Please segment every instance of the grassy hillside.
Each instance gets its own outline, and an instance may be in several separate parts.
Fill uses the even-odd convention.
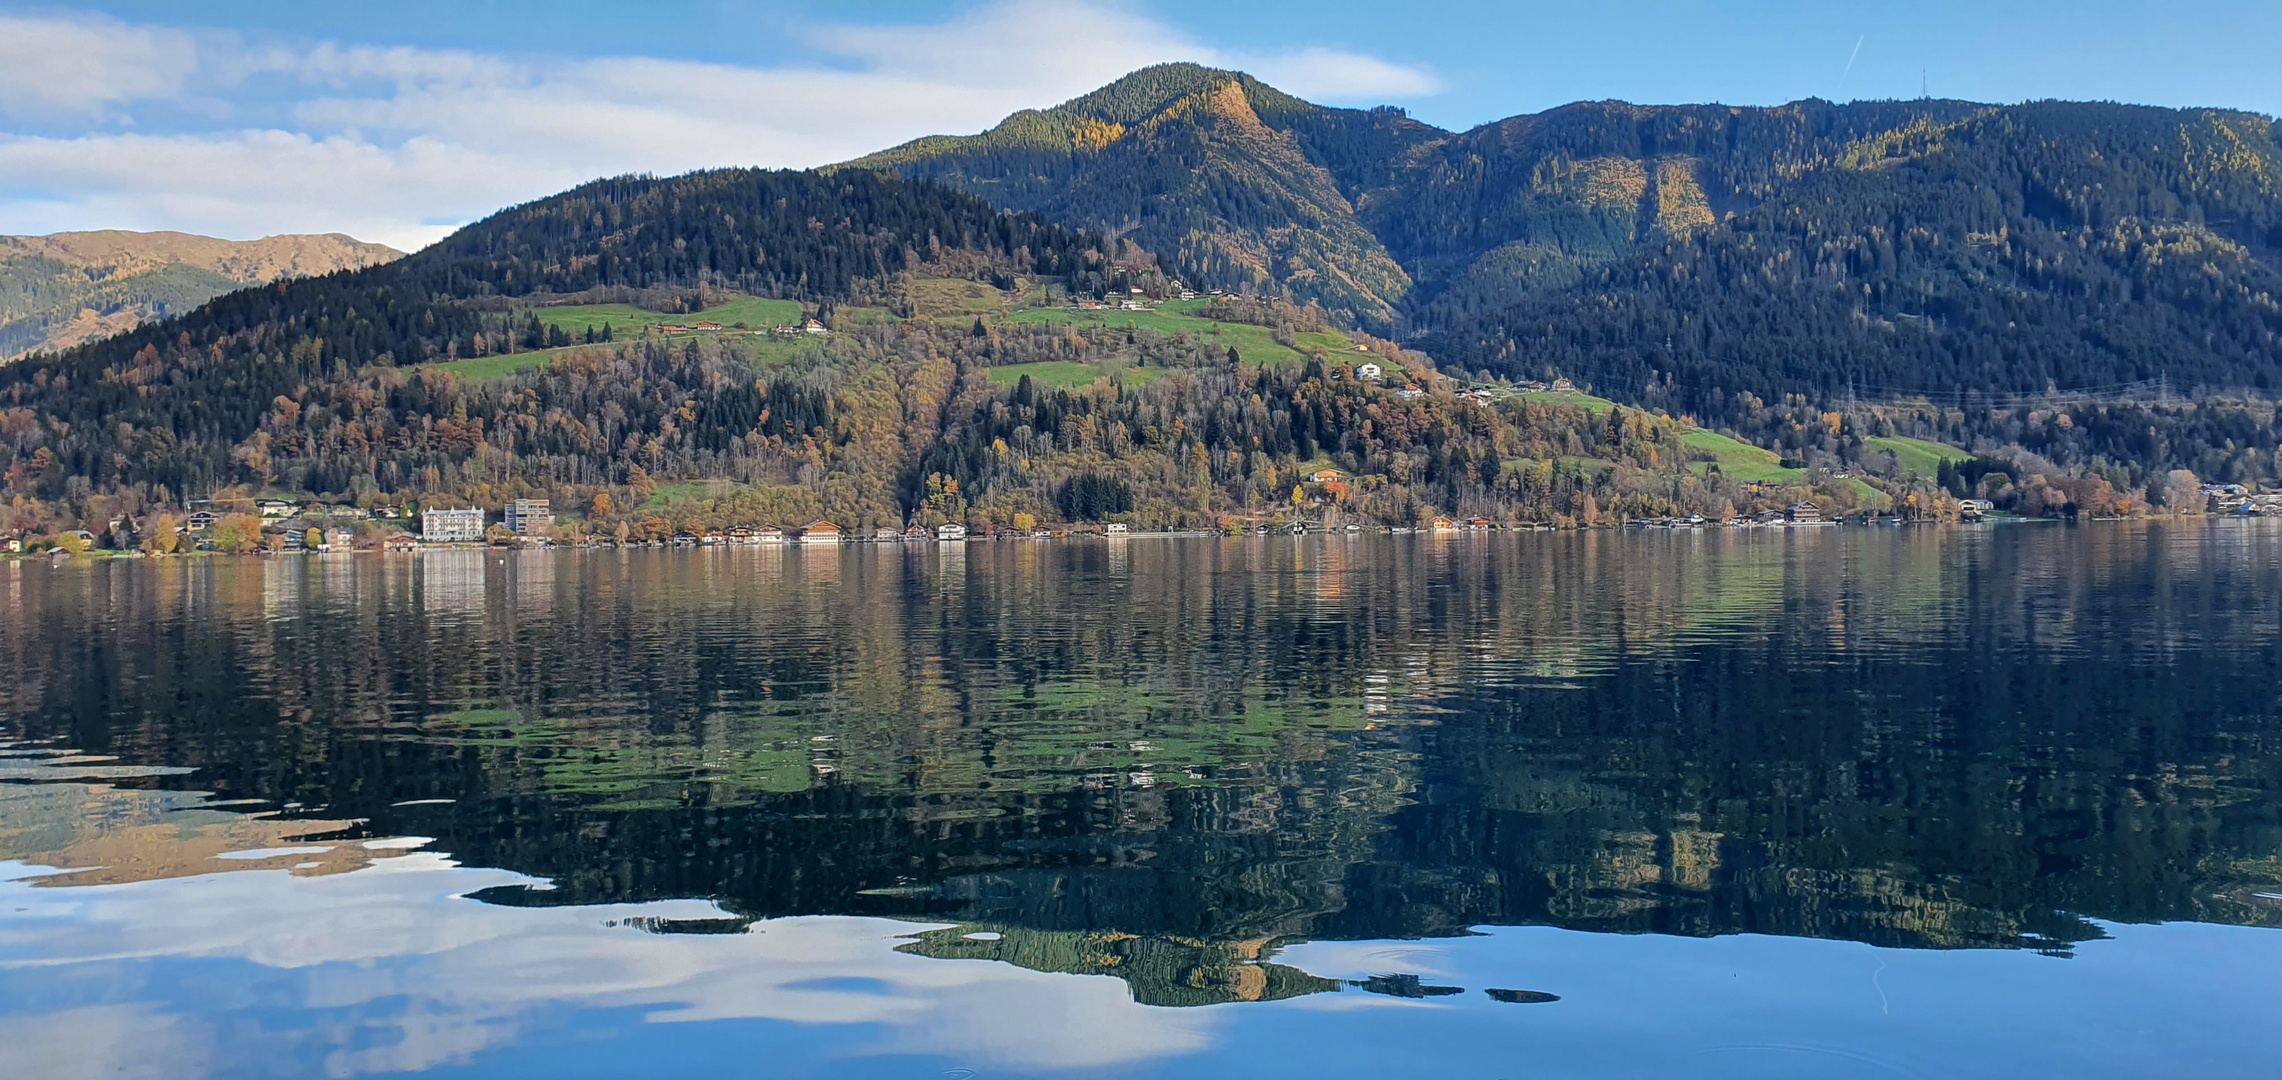
[[[1968,460],[1972,455],[1965,451],[1939,443],[1917,438],[1890,436],[1871,436],[1862,441],[1872,454],[1892,454],[1895,464],[1904,476],[1934,477],[1943,461],[1955,462]]]

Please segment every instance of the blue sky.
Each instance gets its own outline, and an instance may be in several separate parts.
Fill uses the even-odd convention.
[[[1488,3],[1370,0],[1163,0],[1112,5],[1031,0],[925,3],[716,0],[629,4],[409,0],[380,4],[111,0],[60,6],[0,2],[0,234],[103,227],[170,228],[243,238],[277,232],[340,231],[405,247],[419,246],[484,213],[604,174],[733,165],[807,166],[842,159],[926,133],[978,131],[1013,109],[1059,102],[1140,65],[1178,58],[1244,68],[1298,95],[1331,104],[1398,104],[1431,123],[1459,128],[1580,99],[1771,104],[1811,96],[1839,99],[1916,96],[1922,81],[1935,95],[2001,102],[2056,96],[2282,112],[2282,3],[2266,0],[2141,3]]]

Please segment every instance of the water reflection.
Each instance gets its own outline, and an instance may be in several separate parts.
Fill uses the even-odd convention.
[[[2186,526],[1216,539],[342,557],[5,568],[10,635],[0,641],[0,708],[24,749],[194,771],[0,787],[0,857],[74,872],[19,884],[43,898],[101,882],[166,905],[336,908],[395,881],[429,901],[369,894],[397,923],[449,938],[466,919],[573,954],[545,928],[724,930],[673,935],[675,976],[630,997],[578,983],[547,1009],[654,1009],[736,957],[771,968],[724,999],[788,1002],[740,1015],[796,1020],[791,1002],[865,998],[854,1025],[958,1007],[890,1004],[943,969],[1105,994],[1137,1042],[1091,1036],[1065,1050],[973,1043],[926,1025],[873,1046],[960,1047],[1008,1067],[1049,1071],[1176,1056],[1211,1043],[1210,1020],[1172,1020],[1155,1006],[1288,1007],[1575,1007],[1577,981],[1441,975],[1422,959],[1363,969],[1316,962],[1330,942],[1453,937],[1487,925],[1715,938],[1750,934],[1918,949],[2017,949],[2085,959],[2126,949],[2118,924],[2184,920],[2265,930],[2282,921],[2280,532],[2255,521]],[[776,947],[812,924],[844,972],[778,979]],[[9,920],[10,947],[42,947],[65,927]],[[473,1060],[457,1034],[403,1061]],[[253,847],[294,853],[235,861],[209,883],[212,858]],[[351,1072],[413,1068],[392,1058],[342,1066]],[[132,936],[141,907],[101,933]]]

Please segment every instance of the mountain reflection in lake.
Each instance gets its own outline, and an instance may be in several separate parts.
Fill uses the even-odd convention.
[[[631,552],[476,552],[0,566],[0,881],[0,1046],[39,1075],[637,1075],[673,1071],[839,1075],[1143,1073],[1354,1074],[2121,1075],[2266,1073],[2282,1035],[2282,528],[2228,520],[2172,526],[1295,537]]]

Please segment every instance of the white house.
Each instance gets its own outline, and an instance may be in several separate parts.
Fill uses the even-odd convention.
[[[1355,367],[1355,375],[1359,380],[1375,382],[1381,380],[1383,373],[1382,368],[1375,363],[1367,362]]]

